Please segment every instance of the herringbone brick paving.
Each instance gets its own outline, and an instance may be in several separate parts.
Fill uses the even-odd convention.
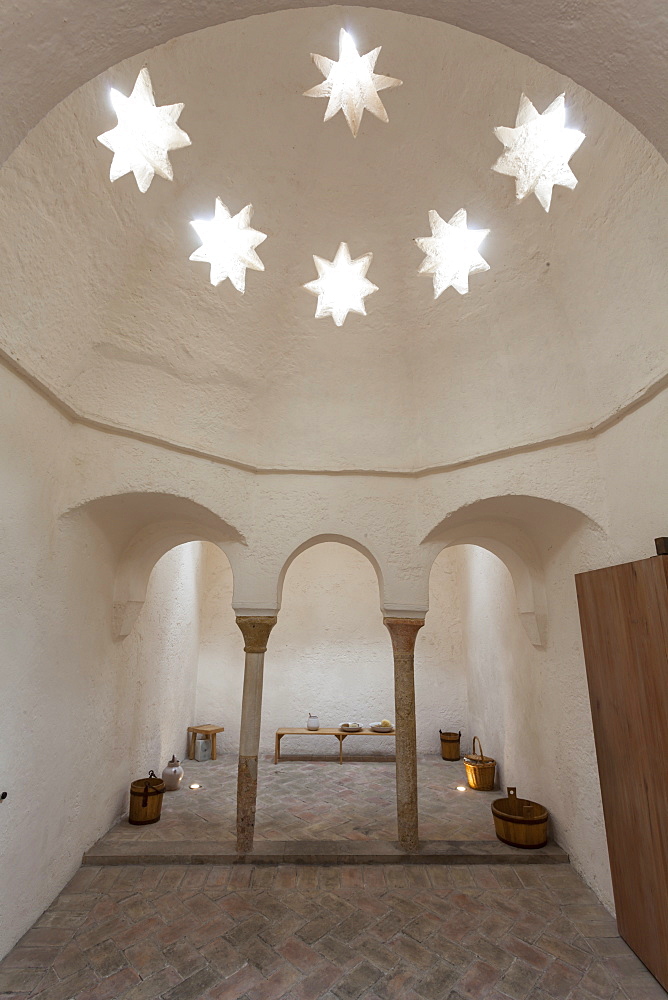
[[[258,796],[255,841],[324,840],[396,840],[395,764],[384,762],[347,763],[287,761],[274,765],[269,758],[259,762]],[[214,762],[184,761],[186,774],[181,791],[165,794],[161,823],[141,828],[120,822],[104,838],[105,843],[148,840],[229,841],[235,838],[237,756],[224,755]],[[501,792],[458,792],[455,786],[466,782],[463,762],[445,762],[435,755],[423,755],[418,762],[420,834],[424,840],[495,841],[490,804]],[[204,786],[196,792],[186,787],[195,780]]]
[[[667,995],[616,934],[615,923],[570,866],[380,866],[155,866],[84,867],[0,965],[0,999],[37,997],[41,1000],[196,1000],[510,1000],[659,1000]]]

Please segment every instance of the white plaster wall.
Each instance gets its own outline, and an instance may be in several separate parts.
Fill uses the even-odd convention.
[[[111,639],[111,600],[115,554],[101,529],[85,517],[57,522],[57,501],[69,465],[70,426],[17,378],[0,368],[0,411],[3,430],[0,455],[1,509],[0,557],[3,567],[0,601],[1,662],[0,667],[0,789],[9,793],[0,810],[0,956],[6,952],[53,899],[80,864],[83,851],[113,823],[127,806],[129,781],[163,765],[173,749],[182,750],[194,696],[198,631],[196,552],[185,547],[167,555],[154,572],[147,601],[132,638],[120,645]]]
[[[470,733],[480,738],[484,753],[497,759],[497,784],[503,796],[508,785],[517,786],[518,795],[543,803],[550,811],[552,835],[570,855],[572,862],[610,910],[614,908],[587,689],[573,579],[578,559],[582,559],[583,541],[571,542],[548,564],[549,598],[551,628],[545,649],[532,647],[518,619],[512,581],[509,572],[497,557],[477,546],[461,546],[464,558],[462,578],[463,640],[467,671]]]
[[[150,766],[159,774],[173,753],[182,759],[187,753],[187,727],[195,720],[195,698],[199,649],[199,617],[200,607],[201,551],[199,543],[189,543],[174,548],[159,560],[151,575],[145,604],[130,636],[123,643],[123,654],[133,680],[134,690],[131,695],[131,729],[128,742],[132,748],[131,763],[135,773],[141,775]]]
[[[232,601],[233,579],[229,560],[218,547],[210,543],[201,543],[202,570],[200,614],[200,639],[196,685],[195,723],[223,725],[226,731],[217,737],[217,753],[238,753],[244,662],[243,638],[236,624]]]
[[[596,440],[596,456],[601,477],[606,484],[607,498],[606,502],[610,533],[619,546],[620,562],[649,557],[655,554],[654,538],[668,536],[668,467],[665,444],[668,431],[668,393],[664,392],[612,427]]]
[[[309,712],[318,715],[322,727],[338,726],[341,721],[358,721],[365,724],[394,716],[393,670],[390,637],[382,623],[376,574],[365,556],[341,543],[320,543],[300,554],[288,569],[278,621],[271,634],[266,658],[261,741],[261,752],[273,754],[275,730],[281,726],[305,726]],[[453,556],[449,552],[437,561],[431,580],[433,604],[417,642],[415,683],[418,749],[424,752],[439,752],[439,728],[463,728],[466,715],[466,683],[462,665],[457,583]],[[226,725],[223,747],[230,752],[238,752],[243,670],[243,641],[233,618],[231,569],[224,555],[214,546],[207,543],[196,712],[198,719]],[[310,738],[285,740],[282,752],[334,753],[337,745],[331,740],[316,741]],[[393,752],[393,740],[379,738],[357,739],[347,745],[348,752]]]
[[[262,476],[66,422],[30,387],[3,369],[0,399],[4,431],[2,467],[3,649],[0,754],[10,796],[0,807],[3,949],[16,939],[65,882],[78,863],[81,851],[114,820],[136,765],[153,766],[159,749],[169,756],[181,731],[151,744],[144,760],[132,749],[130,661],[135,636],[113,646],[109,640],[116,537],[87,516],[58,516],[75,505],[111,494],[141,493],[150,505],[152,493],[189,497],[236,527],[247,541],[225,544],[235,567],[235,585],[250,607],[275,598],[278,571],[295,547],[319,533],[339,533],[356,539],[376,554],[393,601],[401,607],[424,604],[430,559],[419,542],[449,514],[484,497],[501,497],[509,511],[518,493],[530,496],[520,509],[545,563],[548,604],[548,648],[543,652],[530,646],[518,624],[511,594],[491,572],[492,612],[476,605],[475,630],[464,600],[459,614],[467,630],[468,662],[478,650],[496,667],[500,649],[494,623],[504,625],[504,665],[531,669],[538,680],[519,717],[537,705],[545,744],[528,748],[511,732],[501,758],[505,775],[532,797],[545,799],[557,821],[558,836],[590,883],[608,900],[607,865],[572,574],[595,566],[652,555],[654,535],[664,534],[668,483],[659,445],[666,428],[666,401],[659,396],[596,439],[536,450],[419,479],[365,476]],[[354,550],[342,549],[360,560],[359,590],[365,612],[357,620],[346,606],[351,628],[379,621],[377,580],[370,566]],[[229,656],[236,666],[236,707],[231,711],[232,694],[221,706],[226,727],[229,713],[238,721],[243,654],[241,637],[233,622],[226,597]],[[267,671],[292,670],[292,655],[305,647],[296,631],[292,649],[286,641],[273,669],[274,640],[289,623],[289,613],[271,637]],[[431,611],[416,650],[418,698],[420,702],[422,646],[428,644],[438,602],[432,578]],[[432,722],[420,725],[420,739],[452,724],[449,693]],[[577,531],[562,522],[575,508],[599,523],[605,530]],[[456,658],[456,639],[434,639],[433,662]],[[291,582],[299,579],[301,558],[317,558],[318,546],[295,561],[287,574],[284,607],[289,612]],[[531,753],[541,761],[552,755],[557,764],[548,774],[531,767]],[[147,713],[157,706],[151,680],[142,687]],[[379,625],[376,642],[384,644],[388,673],[391,660],[388,635]],[[92,807],[86,798],[91,772],[100,780]],[[46,749],[60,765],[55,780],[47,770]],[[191,645],[175,644],[181,671]],[[152,617],[150,598],[136,629]],[[454,606],[450,585],[444,591],[443,606]],[[339,648],[345,652],[348,632],[338,635]],[[163,656],[163,645],[156,640],[152,651]],[[311,627],[313,648],[321,630]],[[298,674],[293,674],[293,690],[299,694]],[[203,660],[209,633],[203,629]],[[486,752],[502,754],[483,740]],[[314,706],[305,703],[298,721]],[[333,573],[328,564],[315,577]],[[345,576],[357,573],[346,563]],[[32,878],[39,857],[39,878]]]
[[[473,736],[479,736],[484,753],[497,759],[497,783],[502,790],[507,783],[520,785],[519,794],[530,795],[521,786],[520,778],[527,773],[527,756],[531,758],[530,773],[535,782],[550,770],[550,762],[544,758],[540,727],[545,724],[539,709],[540,664],[545,659],[544,652],[532,647],[517,617],[514,588],[508,570],[496,556],[478,546],[460,546],[461,564],[462,602],[464,609],[463,638],[468,680],[469,738],[464,745],[465,752],[470,752]]]
[[[415,674],[416,708],[420,751],[440,753],[439,730],[462,732],[462,741],[466,741],[469,727],[468,715],[467,668],[463,646],[461,588],[461,555],[458,548],[444,549],[434,562],[429,579],[429,610],[423,627],[418,633],[415,650]]]

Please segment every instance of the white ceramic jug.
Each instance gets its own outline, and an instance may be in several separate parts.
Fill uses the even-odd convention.
[[[307,724],[307,729],[314,731],[319,729],[319,721],[318,717],[309,713]]]
[[[182,779],[184,775],[184,769],[180,766],[180,762],[174,755],[162,772],[162,778],[165,784],[166,791],[178,790]]]

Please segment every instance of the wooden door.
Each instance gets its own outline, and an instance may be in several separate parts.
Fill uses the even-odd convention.
[[[668,554],[578,575],[576,583],[617,918],[620,934],[662,985],[668,989]]]

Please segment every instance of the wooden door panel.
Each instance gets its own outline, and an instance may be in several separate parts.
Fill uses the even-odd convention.
[[[578,575],[576,582],[596,746],[618,924],[622,936],[664,987],[668,988],[668,555]]]

